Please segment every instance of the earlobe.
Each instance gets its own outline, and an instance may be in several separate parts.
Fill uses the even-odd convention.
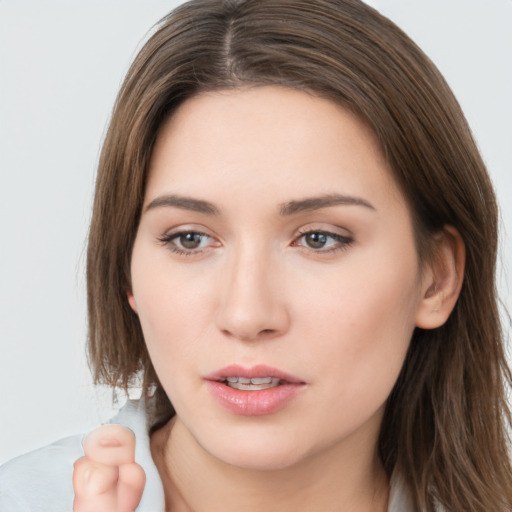
[[[129,304],[132,310],[138,315],[137,308],[134,296],[131,290],[130,290],[128,291],[127,292],[127,296]]]
[[[465,247],[462,238],[457,230],[451,226],[445,226],[440,234],[436,237],[434,255],[430,264],[428,272],[425,272],[425,280],[423,286],[423,295],[417,311],[416,320],[416,326],[425,329],[433,329],[439,327],[445,323],[450,315],[457,301],[462,287],[465,264]]]

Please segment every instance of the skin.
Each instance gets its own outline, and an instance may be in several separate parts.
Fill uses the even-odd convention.
[[[274,86],[203,94],[187,101],[162,127],[152,157],[143,210],[132,256],[132,289],[128,293],[129,303],[139,317],[152,361],[162,384],[178,415],[152,437],[152,453],[165,487],[167,508],[178,511],[213,512],[223,510],[386,511],[389,484],[377,454],[377,441],[385,403],[398,376],[415,326],[434,329],[449,316],[460,290],[464,260],[463,244],[454,228],[447,228],[436,240],[437,256],[431,265],[419,265],[410,212],[370,129],[351,113],[329,101],[298,91]],[[263,363],[296,376],[303,384],[298,394],[276,413],[249,417],[226,410],[212,397],[204,377],[232,363],[248,368]],[[168,200],[172,196],[208,202],[211,212],[185,201]],[[123,482],[103,477],[111,493]],[[113,463],[94,467],[107,475]],[[134,509],[111,506],[111,512],[123,512]],[[333,195],[346,198],[333,204]]]
[[[73,482],[75,493],[74,508],[75,512],[132,512],[139,503],[145,483],[145,475],[143,470],[135,461],[135,437],[131,431],[119,425],[104,425],[93,431],[85,438],[83,445],[85,456],[77,461],[74,466]]]

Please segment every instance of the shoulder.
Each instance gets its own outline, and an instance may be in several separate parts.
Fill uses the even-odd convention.
[[[55,512],[72,511],[74,494],[72,484],[73,465],[76,460],[84,455],[82,447],[82,434],[63,439],[42,448],[18,457],[0,467],[0,510],[5,510],[11,512],[40,512],[51,510]]]
[[[395,470],[392,475],[390,481],[390,491],[388,512],[414,512],[411,495],[401,475]]]
[[[388,512],[416,512],[417,509],[414,507],[412,495],[403,478],[398,471],[395,470],[392,475],[390,481],[390,492]],[[435,503],[435,512],[448,512],[439,503]]]

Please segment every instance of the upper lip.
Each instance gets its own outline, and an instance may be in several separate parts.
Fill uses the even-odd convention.
[[[222,368],[213,372],[205,377],[206,380],[214,381],[218,381],[231,376],[250,378],[259,378],[268,377],[279,378],[281,381],[294,384],[304,384],[305,382],[301,379],[279,369],[262,364],[249,367],[245,367],[235,364],[233,364]]]

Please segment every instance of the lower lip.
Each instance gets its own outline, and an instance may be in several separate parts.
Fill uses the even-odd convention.
[[[253,391],[245,391],[232,388],[218,381],[206,381],[211,392],[221,406],[234,414],[246,416],[260,416],[275,413],[284,407],[304,388],[304,384],[284,384],[271,388]]]

